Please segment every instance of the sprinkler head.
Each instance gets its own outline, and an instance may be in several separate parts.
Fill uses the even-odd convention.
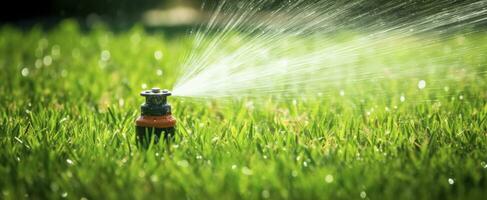
[[[146,97],[146,99],[145,103],[141,105],[141,109],[142,115],[146,115],[157,116],[165,115],[169,113],[171,113],[171,107],[167,102],[167,96],[171,96],[171,92],[167,90],[162,90],[158,88],[153,88],[150,90],[146,90],[141,92],[140,95]]]
[[[141,91],[140,95],[146,97],[145,102],[141,106],[141,115],[136,121],[136,126],[137,142],[140,146],[147,147],[153,139],[156,144],[163,135],[165,140],[169,142],[173,138],[175,131],[176,120],[174,118],[171,114],[171,106],[167,102],[167,97],[171,95],[171,92],[167,90],[162,90],[158,88],[153,88],[150,90]]]

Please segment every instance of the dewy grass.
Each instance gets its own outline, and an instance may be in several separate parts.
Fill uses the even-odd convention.
[[[406,44],[395,50],[395,62],[409,63],[413,59],[424,63],[440,54],[453,66],[439,72],[413,76],[391,76],[380,80],[368,79],[362,84],[337,84],[320,93],[291,97],[244,98],[228,101],[171,98],[173,114],[178,120],[176,140],[168,146],[164,143],[150,146],[146,151],[136,147],[134,119],[140,114],[138,110],[143,100],[139,95],[140,90],[156,86],[170,89],[178,74],[179,58],[191,48],[190,38],[165,39],[161,34],[150,34],[137,27],[122,33],[112,33],[101,25],[83,33],[73,21],[66,21],[48,31],[38,28],[23,30],[7,26],[0,27],[0,199],[44,198],[95,199],[267,199],[416,199],[480,199],[487,194],[487,98],[486,69],[487,35],[482,32],[467,35],[457,34],[417,53]],[[376,57],[367,57],[360,61],[362,67],[377,67]]]

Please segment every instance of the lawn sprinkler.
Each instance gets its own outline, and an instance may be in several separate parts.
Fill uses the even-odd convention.
[[[171,92],[167,90],[162,90],[158,88],[153,88],[150,90],[146,90],[139,93],[146,98],[145,103],[141,105],[141,116],[135,121],[136,125],[136,139],[138,144],[144,146],[148,146],[152,139],[155,141],[153,142],[157,144],[162,135],[166,141],[170,140],[174,137],[176,120],[171,114],[171,106],[167,102],[167,96],[171,96]]]

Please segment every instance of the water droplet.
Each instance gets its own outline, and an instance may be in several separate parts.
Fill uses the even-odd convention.
[[[42,63],[43,64],[41,59],[37,59],[35,62],[35,67],[38,69],[42,67]]]
[[[189,162],[185,160],[180,160],[182,161],[178,161],[177,164],[178,166],[183,167],[188,167],[189,166]]]
[[[22,76],[26,77],[27,76],[29,75],[29,69],[27,68],[23,68],[21,71]]]
[[[462,95],[460,95],[459,98],[461,100],[463,100],[464,96]]]
[[[142,89],[146,89],[147,88],[147,84],[144,83],[141,85]]]
[[[67,117],[63,117],[59,122],[60,123],[62,123],[68,120],[68,118]]]
[[[448,181],[449,184],[452,185],[453,185],[455,181],[453,180],[455,179],[449,178]]]
[[[298,176],[298,172],[293,170],[291,175],[293,176],[291,177],[297,177]]]
[[[197,155],[196,158],[196,159],[201,160],[203,157],[201,155]]]
[[[367,195],[365,191],[363,191],[360,193],[360,197],[363,199],[366,198]]]
[[[66,159],[66,161],[69,165],[73,165],[74,163],[72,160],[68,159]]]
[[[328,184],[329,183],[333,182],[334,178],[331,174],[327,174],[329,175],[326,175],[325,180]]]
[[[46,66],[48,66],[52,64],[52,57],[50,56],[45,56],[43,59],[43,64]]]
[[[153,183],[158,182],[158,177],[155,175],[151,175],[150,178],[151,182],[155,182]]]
[[[401,95],[400,100],[402,102],[406,101],[405,100],[405,96],[403,95]]]
[[[66,192],[62,193],[61,196],[62,198],[66,198],[68,195],[68,193]]]
[[[163,58],[163,54],[162,51],[158,50],[154,52],[154,58],[157,60],[161,60]]]
[[[231,166],[231,169],[234,170],[237,168],[237,164],[236,166],[235,164]]]
[[[23,144],[23,142],[20,138],[16,137],[14,137],[15,140],[22,144]]]
[[[101,60],[104,61],[108,61],[110,59],[111,55],[109,51],[107,50],[103,50],[101,53]]]
[[[308,165],[306,161],[304,161],[303,164],[304,167],[307,167]]]
[[[243,174],[249,176],[253,174],[252,170],[247,167],[243,167],[241,171],[242,171]]]
[[[267,190],[263,190],[262,192],[262,196],[265,200],[266,199],[270,197],[270,192]]]
[[[163,75],[163,71],[161,69],[157,69],[159,70],[156,70],[156,75],[158,76],[162,76]]]
[[[426,81],[422,80],[421,79],[418,83],[418,88],[421,90],[425,88],[426,86]]]
[[[118,101],[120,107],[124,106],[124,102],[125,104],[124,99],[120,98]]]

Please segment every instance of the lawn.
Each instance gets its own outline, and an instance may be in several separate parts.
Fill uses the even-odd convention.
[[[335,87],[331,85],[324,95],[303,94],[294,98],[264,97],[222,101],[212,99],[195,101],[188,98],[170,97],[174,115],[178,120],[176,140],[169,144],[160,143],[143,150],[136,146],[134,121],[140,113],[139,107],[143,100],[138,93],[143,89],[155,86],[171,89],[178,76],[183,56],[192,48],[190,35],[170,36],[164,32],[147,32],[142,26],[135,26],[125,31],[112,32],[107,26],[97,25],[86,30],[80,28],[76,22],[68,20],[48,29],[34,27],[22,29],[5,25],[0,27],[0,178],[0,199],[208,199],[466,199],[481,199],[487,192],[487,33],[457,34],[446,36],[434,44],[416,51],[412,48],[424,45],[419,43],[402,46],[387,57],[385,62],[408,63],[412,60],[425,65],[439,59],[443,67],[421,76],[396,76]],[[364,57],[357,65],[375,70],[382,57]],[[417,88],[420,80],[427,82],[425,89]]]

